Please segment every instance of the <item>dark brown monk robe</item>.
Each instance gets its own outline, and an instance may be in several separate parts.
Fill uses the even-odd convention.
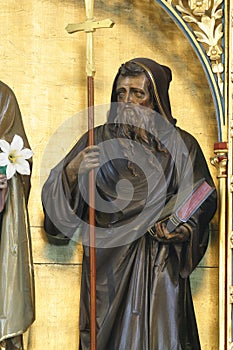
[[[216,191],[206,200],[187,222],[177,227],[174,232],[168,233],[165,226],[159,223],[155,225],[155,238],[147,232],[148,227],[158,222],[164,205],[175,195],[192,186],[198,180],[204,178],[210,185],[214,186],[204,157],[200,147],[194,137],[176,126],[176,120],[172,117],[168,93],[171,76],[170,69],[148,59],[138,58],[123,64],[114,81],[110,109],[107,123],[94,129],[96,147],[87,149],[87,133],[82,137],[70,152],[52,171],[43,188],[42,197],[45,214],[45,228],[51,240],[64,243],[81,235],[84,250],[80,307],[80,349],[90,349],[89,300],[89,258],[88,235],[88,171],[95,168],[96,200],[97,308],[97,350],[199,350],[200,346],[190,287],[189,277],[205,253],[208,243],[208,225],[216,210]]]

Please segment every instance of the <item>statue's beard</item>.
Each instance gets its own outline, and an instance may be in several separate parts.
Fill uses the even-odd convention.
[[[156,148],[159,151],[165,151],[161,144],[158,138],[158,133],[156,127],[156,113],[153,109],[143,107],[139,105],[133,104],[127,104],[119,103],[117,109],[117,114],[114,120],[117,126],[117,137],[125,137],[132,140],[140,143],[146,147],[151,149],[154,153]]]
[[[117,110],[117,114],[114,120],[117,128],[117,138],[126,138],[133,141],[141,144],[143,148],[149,163],[152,167],[154,164],[156,151],[161,152],[167,153],[167,151],[161,143],[158,138],[158,134],[156,128],[156,112],[152,109],[143,107],[139,105],[133,104],[119,104]],[[131,152],[135,148],[129,147],[130,143],[125,143],[122,140],[122,146],[125,151],[124,153]],[[129,166],[136,174],[136,170],[132,166],[132,162],[129,162]]]

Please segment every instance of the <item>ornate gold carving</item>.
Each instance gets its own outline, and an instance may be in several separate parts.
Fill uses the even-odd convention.
[[[231,175],[230,180],[230,192],[233,192],[233,175]]]
[[[190,8],[193,12],[194,15],[201,16],[205,14],[205,11],[209,10],[209,9],[211,5],[211,1],[207,0],[189,0],[188,3]]]
[[[230,286],[230,303],[233,303],[233,286]]]
[[[230,246],[231,250],[233,247],[233,231],[232,231],[229,238]]]
[[[216,75],[219,88],[222,95],[223,93],[223,85],[222,74],[224,70],[224,67],[221,61],[221,58],[223,51],[220,40],[223,36],[222,24],[223,12],[221,7],[223,0],[215,0],[211,2],[210,0],[188,0],[188,2],[184,4],[185,0],[178,0],[178,4],[174,6],[181,13],[183,20],[187,22],[194,27],[193,32],[196,36],[197,40],[202,43],[207,55],[210,59],[212,71]],[[177,0],[166,0],[171,5]]]
[[[210,160],[211,164],[215,166],[218,170],[218,173],[217,178],[226,178],[227,176],[227,163],[228,157],[227,159],[228,150],[227,143],[225,142],[218,142],[220,143],[215,143],[214,150],[214,154],[215,152],[216,156],[211,158]]]
[[[233,120],[231,120],[230,123],[230,137],[233,138]],[[233,76],[232,74],[232,78],[233,80]]]

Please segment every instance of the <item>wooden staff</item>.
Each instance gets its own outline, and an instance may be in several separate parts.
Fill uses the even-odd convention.
[[[80,31],[85,31],[87,36],[86,37],[87,41],[86,48],[86,67],[87,81],[88,103],[88,145],[94,145],[95,141],[94,138],[94,81],[95,69],[93,47],[93,33],[96,29],[113,27],[114,23],[111,19],[107,19],[99,21],[95,21],[93,16],[94,0],[85,0],[86,18],[86,22],[75,24],[68,24],[66,29],[69,34]],[[96,350],[97,341],[96,336],[96,255],[95,244],[96,240],[95,233],[95,183],[94,170],[91,170],[89,174],[89,239],[90,247],[89,245],[90,267],[90,350]]]

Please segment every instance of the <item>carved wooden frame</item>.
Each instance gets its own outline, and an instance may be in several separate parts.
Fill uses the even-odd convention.
[[[233,107],[232,103],[233,93],[233,8],[232,0],[155,0],[169,15],[185,34],[193,47],[203,67],[207,77],[212,94],[215,106],[218,131],[218,142],[217,139],[214,148],[215,155],[210,162],[218,168],[219,202],[219,350],[228,349],[233,350],[232,312],[233,294],[232,278],[233,270],[232,262],[233,256],[232,252],[233,246],[233,219],[232,217],[233,187]]]

